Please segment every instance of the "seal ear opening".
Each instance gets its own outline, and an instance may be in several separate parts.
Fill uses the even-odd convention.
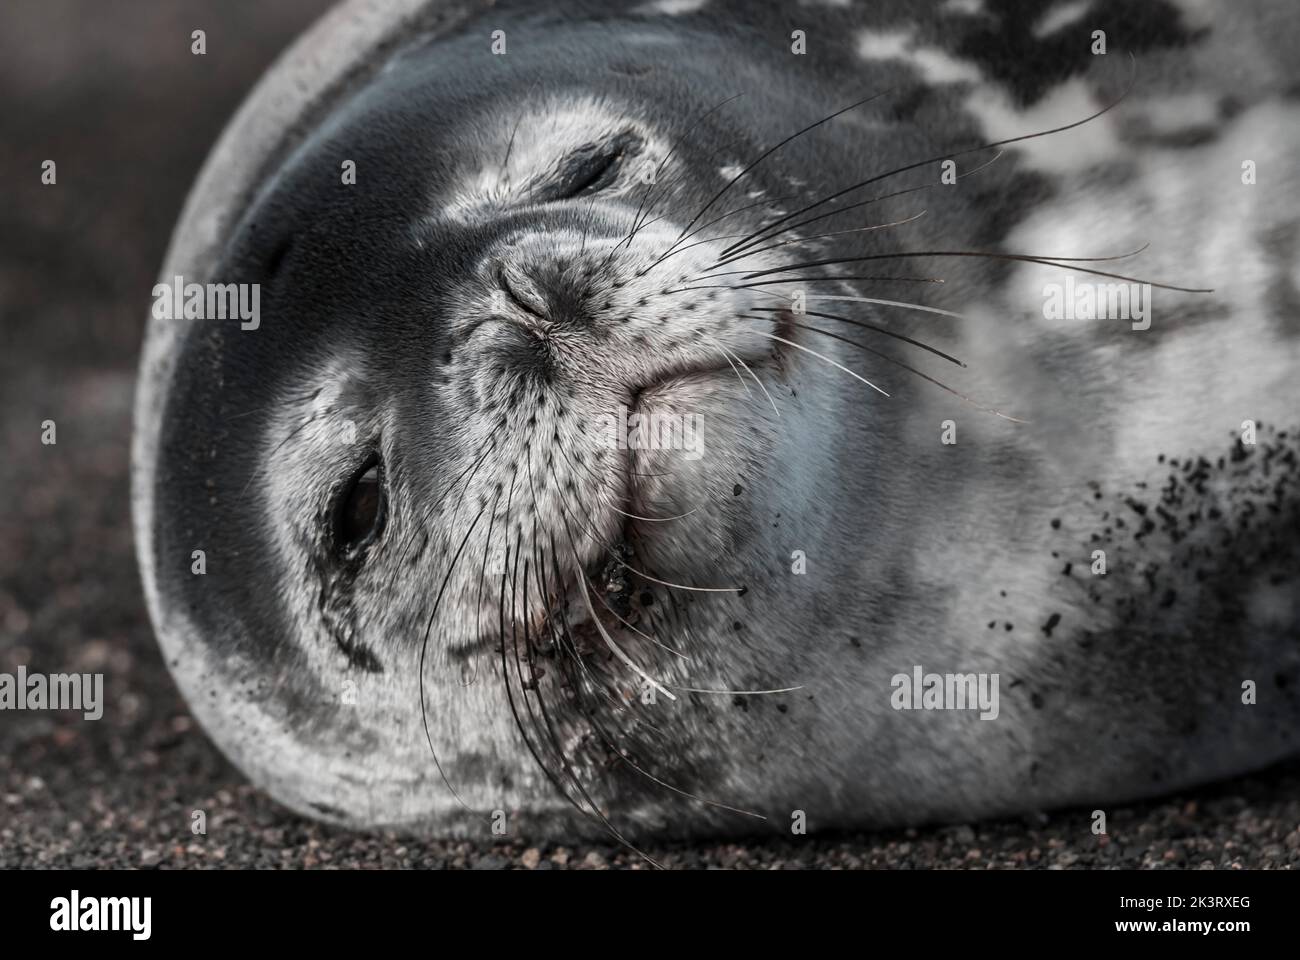
[[[264,261],[262,275],[265,281],[273,280],[278,273],[282,263],[294,243],[294,234],[286,234],[278,242]]]
[[[293,229],[286,230],[280,225],[273,225],[264,220],[250,221],[245,225],[240,225],[234,229],[220,257],[211,271],[213,276],[260,285],[263,295],[274,290],[279,282],[281,273],[297,242],[297,234]]]

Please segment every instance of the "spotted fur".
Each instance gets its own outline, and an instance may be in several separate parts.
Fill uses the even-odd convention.
[[[739,3],[713,0],[452,6],[354,0],[309,33],[252,96],[215,149],[179,224],[161,276],[262,284],[263,326],[252,332],[211,321],[152,321],[142,365],[134,459],[136,533],[150,611],[171,668],[202,723],[249,776],[294,809],[335,822],[478,834],[503,810],[514,833],[635,837],[786,829],[796,809],[817,829],[989,816],[1052,806],[1110,804],[1259,767],[1294,752],[1300,673],[1297,533],[1300,128],[1292,54],[1300,19],[1284,0],[1244,3],[1230,18],[1195,0]],[[913,668],[1001,676],[1000,716],[891,709],[891,676]],[[618,406],[701,415],[708,456],[602,447],[592,428]],[[1150,321],[1049,318],[1046,285],[1100,280],[1087,268],[1153,281]],[[351,476],[377,457],[390,509],[380,538],[343,551],[332,540],[331,519]],[[798,212],[813,201],[885,173],[823,206]],[[191,550],[208,552],[208,574],[190,573]],[[507,54],[491,54],[491,31],[505,30]],[[600,189],[568,195],[595,168]],[[977,146],[1073,125],[989,150]]]

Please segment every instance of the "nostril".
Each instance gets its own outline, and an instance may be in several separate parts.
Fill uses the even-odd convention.
[[[545,305],[538,296],[531,291],[527,291],[524,286],[517,281],[512,284],[509,273],[504,264],[498,261],[494,269],[494,279],[499,287],[514,306],[520,310],[540,320],[547,320]]]

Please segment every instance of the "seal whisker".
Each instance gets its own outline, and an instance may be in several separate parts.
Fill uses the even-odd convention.
[[[689,128],[676,138],[665,156],[656,167],[653,178],[646,186],[632,219],[632,223],[627,235],[615,244],[601,264],[602,269],[607,266],[614,255],[625,245],[630,246],[636,235],[646,224],[642,223],[642,211],[650,194],[660,182],[660,175],[684,138],[709,116],[743,94],[735,94],[725,99],[700,115]],[[653,211],[654,207],[644,210],[647,219]]]
[[[695,214],[683,229],[674,245],[681,240],[705,212],[724,195],[739,181],[770,156],[802,135],[847,112],[886,95],[893,91],[887,90],[859,100],[820,119],[785,138],[765,151],[738,173]]]
[[[728,257],[732,250],[723,250],[720,256],[724,258],[720,263],[728,263],[739,257],[741,251],[755,243],[760,243],[780,235],[843,213],[889,199],[936,188],[943,184],[936,182],[926,183],[893,191],[850,204],[789,225],[771,233],[766,233],[769,227],[779,225],[780,221],[772,221],[754,231],[740,244],[735,246],[733,257]],[[964,173],[958,174],[954,179],[959,180],[976,175],[990,166],[1005,154],[1000,149],[990,160]],[[815,203],[793,213],[794,216],[817,207],[821,203]]]
[[[559,575],[560,564],[552,531],[548,533],[551,549],[551,566],[556,572],[560,605],[559,620],[564,629],[564,636],[570,657],[592,689],[601,695],[614,709],[629,714],[630,718],[639,726],[644,726],[658,733],[663,733],[658,727],[643,718],[629,712],[626,706],[610,694],[587,667],[576,645],[570,625],[564,615],[570,604],[569,588],[566,580]],[[575,693],[581,688],[575,686]]]
[[[910,217],[886,223],[848,229],[820,234],[794,237],[763,247],[736,254],[725,260],[717,261],[713,266],[720,266],[787,246],[806,243],[816,240],[851,234],[867,232],[909,224],[925,216],[928,210],[924,210]]]
[[[671,292],[706,289],[748,289],[783,284],[805,284],[822,282],[865,281],[892,282],[907,282],[941,284],[946,282],[943,278],[923,277],[905,277],[874,275],[827,275],[796,278],[772,279],[747,283],[689,286]]]
[[[576,463],[569,455],[557,436],[554,440],[554,449],[557,449],[575,471],[580,468],[599,485],[596,492],[600,493],[600,486],[614,486],[613,481],[608,477],[597,473],[584,462]],[[653,479],[671,476],[671,474],[645,474],[628,471],[628,475]],[[625,494],[617,495],[617,499],[630,502],[630,497]],[[607,506],[622,513],[623,511],[606,501]],[[698,508],[694,508],[681,516],[686,516]],[[634,519],[653,519],[636,517]]]
[[[663,788],[706,805],[762,820],[768,820],[766,816],[737,806],[698,795],[677,786],[655,775],[635,762],[625,749],[618,747],[602,725],[590,711],[579,705],[579,712],[612,755],[635,772]],[[657,731],[653,724],[649,724],[633,712],[628,712],[629,717],[638,725]],[[545,592],[550,593],[545,564],[541,562],[540,566]],[[548,624],[556,646],[560,646],[560,639],[556,637],[554,627]],[[580,660],[575,658],[580,668],[585,669]],[[567,622],[562,619],[561,622],[567,632]],[[552,538],[552,553],[554,558],[554,542]]]
[[[841,295],[815,295],[805,299],[820,300],[845,301],[858,302],[909,309],[963,320],[968,319],[964,314],[926,305],[908,302],[865,297]]]
[[[504,175],[507,190],[511,184],[509,170],[509,162],[518,131],[527,111],[521,109],[508,140],[502,163],[501,170],[498,174],[497,185],[500,189],[502,176]],[[540,77],[535,79],[524,98],[525,103],[531,96],[541,81]]]
[[[607,500],[602,498],[602,502],[606,507],[623,516],[636,520],[648,522],[666,522],[683,519],[693,514],[699,510],[698,506],[692,508],[684,513],[667,517],[653,517],[637,515],[623,510]],[[598,486],[593,492],[600,498],[603,494],[599,486],[611,482],[606,478],[596,474],[584,463],[582,467],[597,482]],[[562,444],[557,443],[556,448],[575,471],[577,467],[572,459],[564,449]],[[625,495],[619,499],[629,500],[630,498]],[[638,476],[646,476],[641,474],[631,474]]]
[[[914,374],[978,408],[1006,420],[1022,424],[1029,422],[980,403],[929,375],[905,363],[849,338],[786,318],[788,324],[849,344]]]
[[[681,594],[671,591],[665,594],[667,605],[657,605],[650,610],[651,619],[657,631],[675,636],[691,634],[692,627],[688,620],[697,608],[692,604],[685,607],[679,600]],[[633,527],[629,532],[633,541],[640,545],[644,542],[641,532]]]
[[[695,247],[710,243],[714,243],[729,239],[733,239],[745,236],[747,234],[732,234],[706,238],[687,244],[672,251],[671,256],[684,252]],[[650,267],[637,271],[636,275],[640,277],[645,275],[655,266],[663,260],[656,260]],[[664,257],[663,261],[669,258]]]
[[[752,393],[743,379],[736,364],[733,362],[731,354],[723,347],[717,339],[700,330],[699,333],[707,340],[716,345],[720,353],[728,363],[745,393],[747,397],[751,397]]]
[[[744,690],[698,688],[674,685],[670,685],[677,690],[689,693],[716,695],[751,696],[780,694],[794,692],[804,689],[804,685],[799,685],[788,687],[768,689]]]
[[[743,96],[743,92],[729,96],[698,116],[688,129],[675,139],[668,152],[655,170],[655,175],[642,196],[642,205],[653,190],[660,182],[660,175],[685,138],[697,128],[703,121],[729,103]],[[636,223],[641,214],[641,209],[639,205],[633,224],[633,228],[626,241],[629,245],[637,232],[642,228]],[[649,217],[654,208],[652,207],[646,211],[645,217]]]
[[[599,821],[611,836],[635,850],[608,820],[587,792],[564,756],[556,741],[552,740],[552,747],[560,758],[562,767],[590,807],[590,812],[571,796],[552,769],[543,761],[526,729],[515,702],[510,680],[504,631],[505,607],[504,603],[506,583],[503,576],[501,591],[501,614],[502,621],[501,654],[503,680],[509,708],[525,745],[544,775],[552,785],[583,817]],[[514,615],[514,585],[518,570],[518,550],[521,534],[516,538],[516,549],[514,553],[514,573],[511,578],[511,634],[515,657],[518,665],[518,649],[516,637],[516,619]],[[521,695],[528,705],[526,690],[521,690]],[[540,739],[541,733],[534,719],[535,730]]]
[[[581,589],[581,595],[588,610],[593,625],[608,647],[621,662],[653,687],[672,700],[678,699],[666,686],[647,672],[622,650],[603,625],[591,601],[585,578],[580,576],[577,581]],[[575,549],[573,553],[574,563],[580,566],[580,561]]]
[[[717,242],[727,239],[750,237],[748,233],[707,238],[679,247],[674,244],[648,266],[635,272],[637,277],[643,277],[671,257],[704,243]],[[714,224],[743,212],[762,206],[772,206],[794,198],[798,195],[788,195],[777,198],[760,200],[729,211],[699,226],[684,239],[692,239]]]
[[[594,204],[598,194],[593,192],[589,201],[586,216],[584,220],[581,237],[580,254],[585,254],[588,237],[593,220],[593,216]]]
[[[691,662],[691,657],[683,652],[668,645],[634,626],[614,610],[587,576],[579,571],[579,575],[586,581],[604,608],[624,626],[631,631],[656,646],[686,662]]]
[[[487,569],[490,550],[492,546],[492,534],[495,524],[497,506],[500,500],[500,488],[495,493],[489,514],[489,524],[483,542],[482,561],[480,565],[478,588],[476,599],[476,633],[478,637],[483,637],[483,606],[484,590],[487,578]],[[461,682],[463,686],[468,686],[477,681],[479,661],[478,652],[474,651],[473,655],[474,673],[470,680]]]
[[[581,575],[582,565],[568,520],[568,509],[561,503],[561,519],[569,540],[572,559],[579,574],[575,579],[581,590],[581,595],[595,629],[615,656],[634,672],[672,700],[676,700],[675,696],[627,655],[607,631],[596,612],[588,591],[585,576]],[[531,456],[529,457],[529,468],[531,477]]]
[[[675,649],[664,644],[655,638],[644,633],[635,627],[612,608],[598,590],[596,594],[597,598],[606,609],[626,627],[657,646],[685,660],[690,659],[687,655]],[[562,493],[558,493],[561,500],[561,509],[566,515],[570,514],[566,506],[569,502],[568,497]],[[590,582],[580,567],[574,575]],[[585,521],[590,528],[594,530],[590,523],[590,518],[586,517]],[[552,478],[558,480],[552,471]],[[590,584],[595,591],[595,583]],[[624,516],[633,516],[628,513]]]
[[[406,544],[398,558],[398,566],[405,563],[416,536],[423,531],[427,536],[427,525],[436,510],[438,500],[434,499],[422,516],[414,519],[411,532],[407,535]],[[481,455],[452,480],[449,486],[448,495],[454,492],[463,477],[465,481],[465,490],[468,491],[470,485],[479,468],[495,448],[495,439]],[[457,501],[457,507],[448,526],[453,528],[459,516],[459,510],[464,501],[463,497]]]
[[[522,607],[517,609],[515,604],[519,561],[522,551],[522,529],[515,543],[515,561],[511,581],[511,643],[520,695],[539,742],[544,744],[547,739],[564,772],[584,796],[591,809],[604,821],[597,806],[587,795],[576,773],[566,759],[553,726],[546,715],[544,700],[540,699],[540,686],[537,675],[530,629],[529,586],[529,570],[530,558],[524,557]],[[523,675],[523,663],[519,655],[518,628],[521,623],[530,675],[526,681]],[[552,783],[569,799],[569,793],[558,783],[558,777],[552,777]],[[549,769],[535,750],[533,755],[545,773]],[[536,538],[536,516],[534,516],[533,537]],[[509,686],[508,667],[506,673],[505,682]],[[617,832],[605,821],[616,837]],[[521,735],[528,736],[521,726]],[[537,710],[532,704],[537,700]]]
[[[745,279],[753,279],[781,272],[788,272],[830,265],[892,259],[902,259],[920,257],[970,257],[1009,261],[1023,262],[1074,270],[1078,272],[1152,286],[1158,288],[1187,293],[1209,294],[1214,292],[1214,288],[1189,288],[1116,273],[1070,265],[1074,263],[1118,259],[1123,257],[1090,258],[1042,257],[1019,254],[1008,254],[983,251],[900,251],[891,253],[842,258],[831,258],[763,270],[746,274]]]
[[[620,510],[616,507],[609,505],[611,509],[623,516],[632,519],[645,522],[668,522],[683,519],[698,511],[698,507],[693,508],[685,513],[667,517],[652,517],[639,515]]]
[[[913,338],[862,320],[815,311],[803,311],[805,315],[835,320],[877,333],[887,337],[918,347],[960,367],[966,368],[966,363],[947,353]],[[752,307],[757,312],[772,313],[786,315],[790,312],[788,308]]]
[[[633,626],[610,607],[598,591],[596,596],[609,612],[630,629],[656,645],[683,659],[689,659],[685,654],[663,644],[654,638],[643,633]],[[552,468],[551,476],[556,482],[562,517],[572,517],[568,509],[569,500],[563,493]],[[602,541],[597,534],[589,516],[584,516],[582,520],[592,533],[593,538],[597,543],[601,543],[608,551],[612,552],[612,547]],[[583,581],[589,582],[579,562],[575,570],[575,577]],[[531,465],[531,454],[529,458],[530,484],[532,484]],[[534,503],[535,509],[540,510],[537,506],[534,492]],[[596,585],[592,584],[593,591]]]
[[[609,833],[617,839],[622,839],[617,830],[607,820],[585,790],[555,740],[551,744],[560,760],[561,766],[590,807],[590,812],[571,795],[554,770],[543,760],[526,727],[516,705],[506,658],[505,611],[506,579],[503,575],[501,588],[500,617],[501,659],[502,675],[508,704],[517,728],[529,752],[543,774],[564,799],[586,818],[599,821]],[[535,734],[540,741],[542,734],[527,696],[528,690],[523,681],[519,658],[517,635],[518,620],[515,603],[522,530],[519,531],[513,550],[507,541],[506,566],[511,569],[510,582],[511,603],[510,626],[511,644],[520,681],[520,695],[533,722]],[[528,617],[523,617],[526,632]],[[525,584],[527,575],[527,561],[525,561]]]
[[[553,440],[554,448],[558,450],[572,469],[576,472],[580,469],[597,484],[596,490],[600,493],[600,487],[607,485],[612,487],[615,483],[608,477],[597,472],[586,463],[576,463],[564,449],[564,445],[557,437]],[[618,494],[617,499],[629,501],[629,497],[625,494]]]
[[[668,645],[634,626],[626,619],[615,611],[587,575],[580,570],[575,574],[581,578],[590,586],[592,591],[603,607],[624,626],[634,633],[658,647],[686,662],[690,662],[691,658],[687,654]]]
[[[469,807],[451,784],[438,757],[429,726],[426,700],[424,688],[424,668],[431,629],[439,607],[451,577],[463,553],[465,545],[486,508],[481,508],[467,530],[444,575],[429,617],[421,644],[418,663],[417,678],[422,723],[430,752],[443,783],[465,810],[478,815],[476,811]]]
[[[656,867],[660,865],[626,839],[600,809],[583,784],[572,764],[567,759],[545,701],[541,694],[541,685],[536,675],[535,650],[528,633],[528,621],[525,617],[524,627],[527,657],[530,670],[534,677],[531,688],[524,686],[521,678],[522,693],[526,703],[530,702],[527,693],[531,692],[537,704],[540,723],[534,722],[539,738],[544,734],[549,740],[551,747],[565,771],[603,826],[620,844]],[[536,524],[534,523],[534,557],[536,561],[540,542],[536,535]],[[525,606],[527,606],[527,578],[528,570],[526,561],[525,568]],[[517,670],[519,662],[517,645],[515,651]],[[548,593],[550,588],[544,587],[544,598]]]
[[[746,370],[767,398],[777,416],[780,417],[780,412],[774,400],[763,383],[742,357],[728,350],[724,344],[707,334],[702,334],[705,338],[716,344],[736,372],[737,377],[741,378],[736,366],[736,362]],[[741,385],[745,387],[747,396],[753,396],[742,378]]]
[[[769,225],[763,232],[807,211],[860,188],[907,171],[945,160],[1043,137],[1077,128],[1098,118],[1114,109],[1130,95],[1136,82],[1136,58],[1130,53],[1132,71],[1129,82],[1124,91],[1117,98],[1093,113],[1077,121],[1046,130],[987,143],[958,151],[945,153],[902,166],[859,182],[834,193],[799,211],[786,215]],[[724,255],[732,251],[725,250]]]
[[[890,394],[855,372],[818,352],[777,335],[762,331],[754,331],[759,335],[787,345],[811,355],[848,374],[882,395],[889,398]],[[767,322],[767,318],[744,315],[739,315],[744,318]]]
[[[865,257],[859,259],[886,259],[925,255],[946,256],[981,256],[995,259],[1024,258],[1039,260],[1057,265],[1070,263],[1109,262],[1130,258],[1147,249],[1150,244],[1145,244],[1137,250],[1122,254],[1097,257],[1079,257],[1014,255],[996,252],[966,251],[951,253],[941,251],[929,254],[896,252]],[[823,263],[813,264],[789,264],[759,273],[744,268],[727,271],[707,272],[697,275],[692,281],[739,275],[747,277],[812,268]],[[848,280],[873,279],[868,277],[827,277],[795,277],[772,281],[768,283],[788,282],[787,283],[837,279]],[[845,258],[841,261],[826,261],[831,262],[853,262],[853,258]],[[936,278],[933,282],[945,282]]]
[[[594,528],[589,526],[583,535],[591,537],[593,541],[604,547],[606,551],[611,553],[611,560],[633,573],[649,581],[675,589],[693,592],[716,593],[743,593],[744,587],[701,587],[674,583],[658,579],[629,565],[619,557],[613,554],[613,549],[612,545],[594,532]],[[561,509],[567,516],[567,510],[562,503]]]
[[[633,567],[615,556],[613,561],[636,575],[652,583],[678,590],[690,592],[713,593],[744,593],[745,587],[701,587],[677,583],[657,578]]]
[[[504,626],[502,633],[502,666],[508,701],[517,726],[530,752],[546,777],[568,802],[589,819],[594,816],[609,834],[621,844],[656,867],[662,866],[629,841],[609,819],[590,794],[565,754],[543,699],[540,695],[540,683],[536,682],[534,655],[530,635],[527,597],[529,560],[524,560],[524,609],[522,617],[516,617],[514,599],[522,535],[521,529],[516,538],[514,570],[511,589],[511,636],[521,694],[539,740],[545,735],[561,766],[589,808],[589,813],[568,793],[552,770],[542,759],[527,733],[515,704],[505,657]],[[531,684],[524,683],[520,664],[516,628],[519,620],[523,621],[526,648],[533,679]],[[537,535],[536,514],[540,509],[537,503],[530,451],[528,457],[529,483],[535,509],[533,533],[534,549],[541,543]],[[581,566],[574,546],[575,565],[582,583]],[[603,627],[592,610],[592,622],[602,634]],[[537,702],[537,716],[533,711],[529,692]],[[611,646],[617,655],[621,653],[616,644]],[[624,655],[625,662],[636,666]],[[503,602],[505,585],[503,581],[502,590]],[[501,614],[504,618],[504,601]]]
[[[749,365],[745,362],[743,358],[736,354],[735,359],[751,376],[762,391],[769,401],[778,419],[781,415],[774,399],[761,380]]]

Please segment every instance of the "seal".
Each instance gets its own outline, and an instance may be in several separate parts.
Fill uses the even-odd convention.
[[[1293,753],[1300,709],[1298,428],[1300,192],[1293,49],[1300,23],[1284,3],[1250,2],[1224,31],[1199,4],[969,2],[774,6],[700,0],[615,4],[375,4],[353,0],[309,32],[258,87],[216,147],[184,210],[161,274],[168,303],[193,283],[258,309],[213,315],[211,295],[151,317],[141,367],[133,458],[134,527],[150,615],[172,673],[204,729],[254,782],[292,809],[330,822],[484,836],[656,838],[964,820],[1075,805],[1091,810],[1261,767]]]

